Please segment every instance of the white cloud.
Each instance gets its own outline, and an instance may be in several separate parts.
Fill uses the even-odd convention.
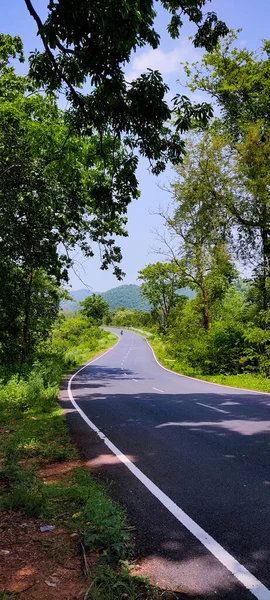
[[[131,81],[139,76],[148,69],[159,70],[163,75],[167,75],[177,73],[179,74],[183,69],[180,63],[188,61],[190,62],[199,60],[201,53],[195,49],[190,40],[186,39],[181,41],[177,47],[169,51],[165,51],[159,48],[155,50],[150,49],[141,54],[135,56],[131,68],[131,70],[127,75],[128,80]]]

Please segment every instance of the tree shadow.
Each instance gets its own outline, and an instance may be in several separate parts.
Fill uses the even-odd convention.
[[[270,436],[269,397],[264,395],[221,390],[222,393],[171,394],[155,393],[112,393],[107,382],[113,378],[123,378],[123,370],[97,367],[93,380],[102,377],[101,386],[106,389],[98,393],[87,376],[87,381],[74,382],[74,395],[81,409],[130,460],[197,523],[261,581],[266,585],[270,580],[269,468]],[[224,599],[235,600],[254,598],[165,508],[104,445],[103,441],[91,430],[69,403],[64,392],[61,405],[68,410],[67,419],[71,432],[84,459],[97,476],[110,487],[110,494],[126,507],[130,521],[135,527],[135,553],[139,560],[138,573],[150,575],[151,580],[164,587],[170,585],[190,598],[204,600]],[[127,378],[132,378],[133,372],[128,372]]]

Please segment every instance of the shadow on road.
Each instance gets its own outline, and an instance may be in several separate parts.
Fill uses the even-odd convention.
[[[91,378],[87,372],[81,374],[79,381],[74,381],[73,394],[86,415],[90,405],[89,418],[147,475],[192,518],[198,522],[198,505],[201,526],[210,534],[209,527],[223,532],[218,541],[255,575],[262,580],[270,577],[269,528],[269,501],[270,479],[269,465],[270,431],[269,396],[245,393],[243,397],[230,391],[219,394],[189,394],[131,393],[121,394],[109,393],[112,380],[134,377],[134,373],[115,368],[91,367]],[[150,576],[153,582],[184,594],[178,596],[201,600],[241,600],[254,599],[202,545],[158,502],[89,428],[74,409],[63,390],[61,404],[67,412],[67,421],[74,440],[88,466],[95,471],[99,479],[110,485],[110,494],[126,507],[130,521],[135,527],[135,554],[139,559],[138,574]],[[266,530],[258,545],[257,532],[262,526]],[[200,441],[203,437],[206,452],[202,457]],[[216,508],[214,512],[211,494],[215,494]],[[250,468],[253,476],[249,480]]]

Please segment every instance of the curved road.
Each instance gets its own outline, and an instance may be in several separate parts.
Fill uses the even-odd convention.
[[[186,593],[193,598],[241,600],[248,599],[270,600],[270,395],[220,386],[177,375],[162,368],[156,361],[147,341],[139,335],[126,331],[115,347],[75,374],[70,382],[69,397],[86,418],[83,422],[77,413],[69,420],[90,465],[98,470],[103,478],[113,480],[111,493],[125,505],[137,531],[137,549],[142,557],[140,573],[148,573],[158,583]],[[93,433],[93,426],[99,430],[99,434]],[[122,457],[115,456],[119,448]],[[129,469],[122,463],[127,461]]]

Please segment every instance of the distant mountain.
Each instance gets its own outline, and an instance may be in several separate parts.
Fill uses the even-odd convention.
[[[142,297],[140,286],[133,284],[122,285],[104,292],[95,292],[96,294],[100,294],[109,305],[111,310],[115,310],[119,307],[123,307],[129,309],[134,309],[146,311],[150,311],[150,304],[146,299]],[[69,311],[74,312],[80,308],[80,302],[93,293],[88,290],[83,288],[69,293],[73,299],[72,301],[67,301],[63,302],[62,307],[64,311]],[[179,294],[192,298],[197,294],[188,288],[184,288],[179,290]]]
[[[67,312],[73,312],[77,311],[80,307],[80,302],[84,300],[87,296],[91,295],[91,292],[86,289],[83,289],[85,288],[73,291],[69,291],[69,294],[72,298],[72,300],[67,300],[63,301],[61,305],[63,310]]]
[[[129,309],[135,309],[147,311],[150,311],[150,306],[147,300],[142,297],[139,285],[133,284],[128,285],[122,285],[104,292],[94,292],[100,294],[109,305],[111,310],[116,310],[119,306]],[[62,306],[65,311],[71,311],[73,312],[81,308],[79,303],[92,293],[86,289],[80,289],[69,293],[74,300],[63,302]]]

